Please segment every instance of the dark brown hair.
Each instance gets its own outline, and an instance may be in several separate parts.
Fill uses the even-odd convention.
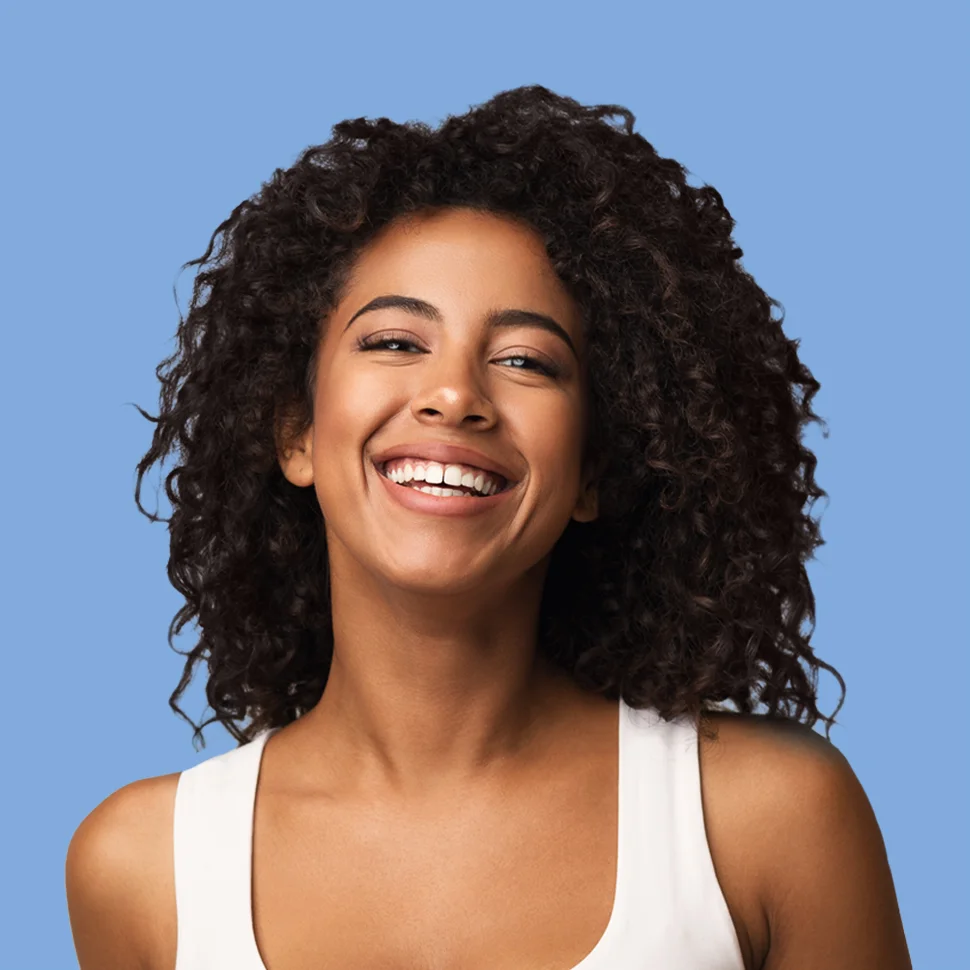
[[[276,445],[281,411],[293,416],[296,431],[309,426],[313,410],[314,366],[322,321],[336,303],[354,258],[376,233],[402,214],[454,205],[514,216],[537,231],[559,276],[582,310],[587,331],[593,459],[600,468],[598,521],[569,524],[554,550],[542,601],[539,648],[586,688],[672,718],[719,705],[814,723],[836,723],[816,708],[818,669],[830,670],[846,690],[840,674],[812,653],[815,606],[804,563],[823,542],[810,508],[825,492],[814,481],[816,458],[800,441],[807,421],[821,422],[810,405],[819,387],[772,310],[779,307],[741,266],[733,220],[715,188],[689,186],[683,165],[662,156],[637,132],[631,112],[617,105],[588,107],[536,85],[504,92],[439,126],[360,118],[335,124],[330,141],[305,150],[291,167],[279,170],[216,229],[204,254],[184,265],[199,266],[188,311],[179,323],[176,351],[159,365],[160,407],[153,438],[137,469],[136,504],[151,519],[170,523],[169,579],[186,600],[169,627],[169,643],[194,618],[201,631],[169,703],[196,731],[217,720],[241,743],[266,727],[284,725],[317,704],[327,680],[333,648],[325,534],[314,490],[293,487],[280,472]],[[165,520],[141,507],[140,490],[146,471],[171,453],[178,457],[164,484],[174,514]],[[202,661],[209,668],[205,694],[214,715],[196,726],[176,703]]]

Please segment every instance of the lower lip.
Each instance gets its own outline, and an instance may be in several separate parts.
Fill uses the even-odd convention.
[[[510,495],[512,487],[488,496],[438,496],[421,491],[415,488],[397,484],[385,476],[375,466],[375,472],[392,499],[401,505],[413,511],[445,516],[464,516],[473,515],[488,511],[500,504]]]

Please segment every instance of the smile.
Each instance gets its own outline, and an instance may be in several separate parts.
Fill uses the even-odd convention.
[[[470,465],[443,464],[425,459],[397,458],[386,462],[374,463],[379,479],[395,503],[413,512],[450,517],[473,516],[486,513],[509,499],[515,484],[501,476]]]
[[[465,464],[446,464],[415,457],[401,457],[384,462],[376,467],[383,476],[396,484],[427,494],[443,497],[487,497],[506,490],[511,486],[508,480],[496,473]]]

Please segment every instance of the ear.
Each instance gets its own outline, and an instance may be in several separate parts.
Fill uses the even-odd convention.
[[[598,516],[598,497],[595,485],[590,485],[582,491],[580,498],[574,511],[572,517],[575,521],[583,523],[595,520]]]
[[[584,459],[582,486],[572,518],[578,522],[589,522],[598,518],[599,513],[598,490],[598,482],[606,468],[606,455],[589,455]]]
[[[313,429],[311,424],[302,434],[294,435],[291,430],[291,425],[286,419],[278,416],[276,426],[277,457],[285,478],[292,484],[299,487],[307,487],[313,485],[312,445]]]
[[[598,491],[596,483],[591,476],[585,479],[575,508],[572,514],[573,520],[583,523],[593,521],[598,517]]]

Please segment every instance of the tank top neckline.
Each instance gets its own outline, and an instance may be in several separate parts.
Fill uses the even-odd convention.
[[[606,970],[605,966],[597,966],[596,962],[608,953],[614,937],[624,922],[628,897],[627,859],[630,854],[627,848],[630,843],[629,827],[632,821],[627,818],[627,804],[631,797],[628,760],[624,751],[629,745],[627,720],[630,710],[621,696],[618,700],[617,754],[618,764],[618,789],[616,847],[616,870],[612,908],[606,927],[590,951],[576,965],[562,970]],[[247,910],[241,916],[240,924],[245,934],[245,947],[249,953],[247,970],[268,970],[259,951],[255,933],[252,888],[252,870],[255,799],[265,742],[280,728],[268,728],[256,735],[249,744],[255,746],[252,756],[256,762],[246,829],[246,840],[248,851],[245,861],[245,890],[241,897],[246,900]]]

